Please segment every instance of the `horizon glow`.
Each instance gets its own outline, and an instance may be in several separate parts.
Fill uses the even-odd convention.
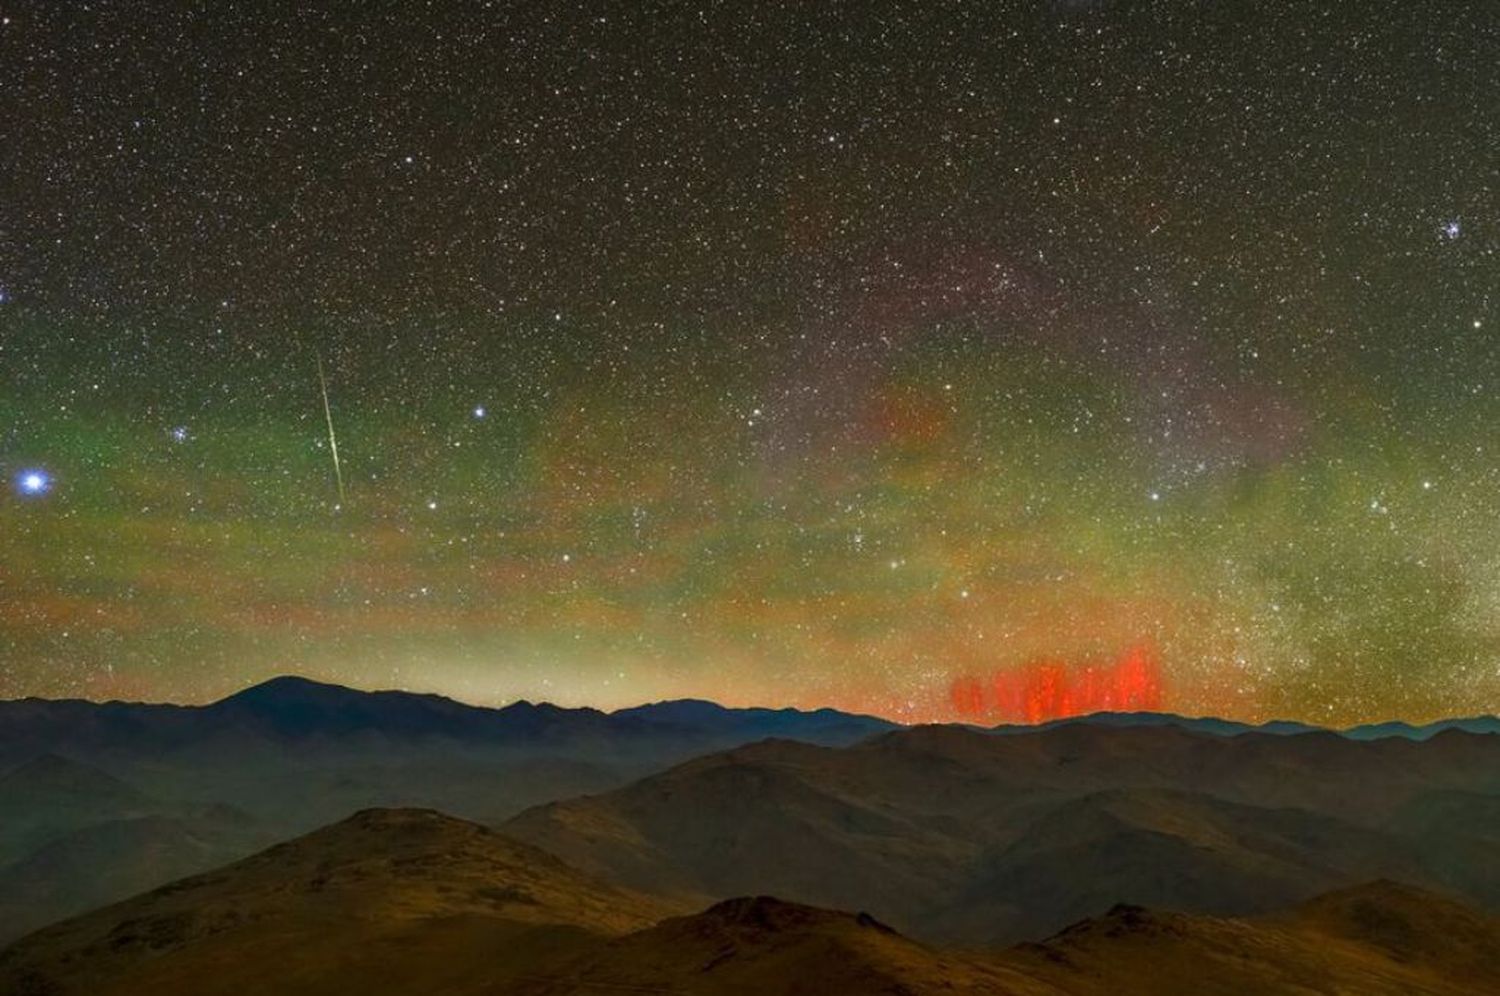
[[[1418,3],[1306,19],[1273,4],[940,5],[897,3],[881,18],[851,18],[835,4],[760,5],[718,16],[626,5],[604,20],[581,10],[383,6],[351,33],[327,9],[272,0],[256,19],[35,3],[3,32],[19,66],[5,175],[13,181],[0,249],[0,450],[12,487],[0,509],[0,694],[208,701],[276,672],[495,703],[522,698],[605,708],[667,698],[846,709],[917,722],[1057,716],[1116,702],[1252,722],[1278,717],[1336,726],[1500,711],[1500,322],[1499,84],[1489,77],[1491,9],[1465,1],[1438,19]]]

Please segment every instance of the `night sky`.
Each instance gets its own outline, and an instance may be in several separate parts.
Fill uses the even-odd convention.
[[[519,697],[610,707],[688,694],[737,704],[830,705],[910,719],[1014,720],[1124,706],[1335,723],[1500,711],[1500,16],[1493,3],[1386,2],[554,3],[0,2],[0,594],[0,694],[207,701],[279,672],[498,703]]]

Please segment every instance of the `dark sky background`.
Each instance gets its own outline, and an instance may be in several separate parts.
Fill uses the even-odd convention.
[[[1491,3],[416,3],[318,4],[0,2],[0,535],[0,694],[205,700],[279,672],[496,702],[520,696],[609,707],[682,694],[764,704],[833,705],[912,719],[1023,719],[1125,706],[1334,723],[1500,710],[1500,312],[1500,14]]]

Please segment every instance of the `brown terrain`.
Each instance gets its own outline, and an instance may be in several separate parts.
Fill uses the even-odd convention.
[[[608,792],[537,806],[494,828],[424,808],[373,808],[245,858],[31,932],[0,952],[0,994],[428,994],[767,993],[848,994],[1499,993],[1495,808],[1500,804],[1500,737],[1446,729],[1428,738],[1359,741],[1330,733],[1211,735],[1170,726],[1074,725],[1003,735],[948,726],[899,730],[840,748],[774,738],[698,757]],[[3,870],[0,916],[14,933],[65,884],[110,880],[121,891],[180,862],[190,873],[210,862],[215,848],[262,831],[234,808],[180,811],[88,766],[49,757],[0,783],[23,817],[1,825],[18,860]]]
[[[602,883],[502,834],[433,811],[370,811],[237,863],[32,934],[0,955],[0,992],[15,994],[297,993],[465,994],[510,993],[526,996],[623,992],[743,996],[747,994],[1066,994],[1267,993],[1456,994],[1500,991],[1500,920],[1410,885],[1379,882],[1331,893],[1286,911],[1255,918],[1223,918],[1122,907],[1072,926],[1043,942],[992,951],[938,949],[907,938],[866,914],[830,911],[762,896],[724,901],[693,915],[673,915],[673,904]]]
[[[1452,855],[1493,854],[1495,832],[1483,819],[1419,820],[1439,801],[1457,815],[1487,813],[1500,793],[1500,737],[1446,731],[1423,743],[1402,740],[1356,742],[1333,734],[1204,736],[1168,727],[1115,728],[1076,725],[1017,736],[997,736],[954,727],[916,727],[841,749],[772,740],[696,759],[613,792],[540,806],[506,822],[503,829],[589,871],[633,887],[713,900],[764,892],[819,906],[864,910],[906,933],[930,942],[992,945],[1037,939],[1119,903],[1218,915],[1245,915],[1280,909],[1326,891],[1385,877],[1407,881],[1488,904],[1500,886],[1500,866],[1453,861]]]
[[[552,977],[514,990],[528,996],[555,996],[616,991],[744,996],[769,993],[808,996],[827,994],[1055,994],[1061,992],[1054,984],[1034,980],[991,957],[932,949],[902,936],[867,915],[832,911],[789,903],[770,897],[747,897],[725,901],[695,915],[667,919],[656,926],[601,945],[598,950],[557,968]]]
[[[1024,944],[1003,956],[1009,966],[1076,996],[1154,996],[1169,993],[1222,994],[1359,994],[1363,996],[1408,996],[1412,994],[1478,994],[1500,992],[1500,968],[1493,956],[1500,948],[1500,920],[1423,890],[1383,881],[1324,895],[1284,913],[1253,919],[1230,919],[1157,912],[1134,907],[1118,907],[1104,916],[1080,923],[1039,944]]]
[[[136,993],[416,993],[489,991],[498,980],[581,949],[596,940],[652,925],[678,907],[586,877],[540,851],[467,821],[422,810],[371,810],[230,865],[39,931],[0,954],[0,993]]]

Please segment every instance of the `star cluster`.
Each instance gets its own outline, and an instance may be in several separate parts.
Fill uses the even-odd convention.
[[[1063,682],[1091,706],[1113,702],[1098,676],[1126,675],[1130,702],[1192,713],[1337,723],[1500,710],[1500,352],[1493,295],[1500,286],[1500,22],[1487,4],[1335,3],[586,3],[172,3],[9,3],[0,22],[0,79],[12,140],[0,144],[0,470],[13,485],[0,500],[0,693],[203,700],[281,671],[497,702],[520,696],[610,706],[672,696],[863,709],[907,719],[1010,718],[1035,682]]]

